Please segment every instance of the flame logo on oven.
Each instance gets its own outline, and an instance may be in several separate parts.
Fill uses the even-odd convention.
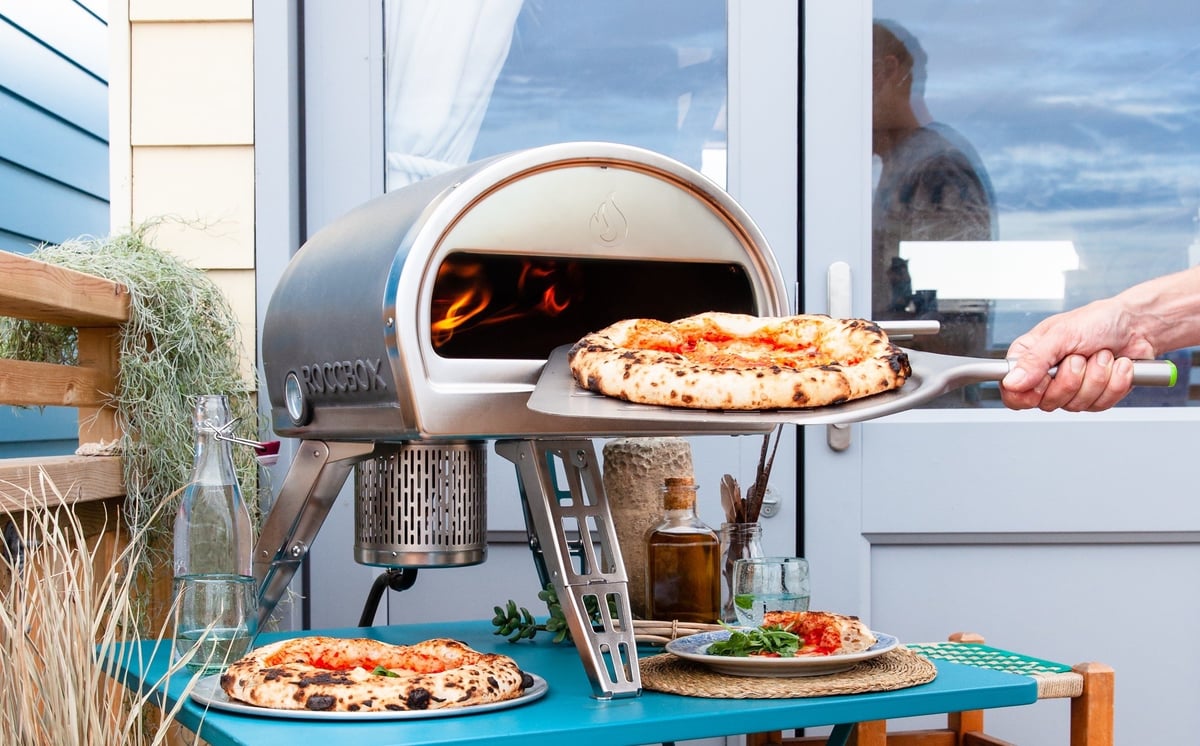
[[[610,246],[620,243],[625,239],[628,233],[628,221],[611,194],[591,216],[589,226],[592,231],[603,244]]]

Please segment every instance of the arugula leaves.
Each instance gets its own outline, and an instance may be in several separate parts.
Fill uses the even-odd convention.
[[[728,639],[711,643],[706,650],[706,654],[738,657],[763,656],[794,657],[804,644],[798,636],[779,627],[763,627],[747,630],[732,630]]]

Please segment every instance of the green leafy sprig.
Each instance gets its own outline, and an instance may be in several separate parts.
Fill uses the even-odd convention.
[[[748,630],[731,629],[729,639],[712,643],[707,648],[706,654],[737,657],[762,656],[794,657],[804,644],[798,636],[779,627],[762,627]]]
[[[508,600],[505,606],[495,606],[492,623],[496,628],[492,634],[506,636],[509,642],[517,642],[523,639],[533,639],[538,632],[553,633],[553,643],[560,643],[570,638],[570,632],[565,615],[553,585],[548,584],[538,594],[538,598],[546,603],[550,615],[544,623],[539,623],[527,608],[518,606],[512,599]],[[593,623],[599,623],[601,616],[598,602],[592,595],[584,598],[586,612]],[[616,610],[610,607],[610,613],[616,616]]]

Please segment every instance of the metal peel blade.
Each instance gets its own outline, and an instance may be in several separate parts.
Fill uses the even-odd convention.
[[[698,432],[711,432],[714,424],[726,423],[732,428],[758,424],[764,426],[780,423],[803,425],[845,424],[879,418],[921,406],[952,390],[971,384],[1001,380],[1011,368],[1011,362],[1003,359],[975,358],[906,350],[914,373],[900,389],[840,404],[810,409],[758,411],[697,410],[631,403],[587,391],[577,386],[567,364],[567,345],[553,351],[527,403],[528,408],[542,413],[574,418],[592,418],[598,421],[597,436],[607,434],[620,435],[619,422],[637,421],[646,424],[661,424],[663,433],[688,434],[690,425],[695,425]],[[1145,386],[1171,386],[1177,381],[1178,373],[1174,363],[1156,360],[1134,362],[1134,384]]]

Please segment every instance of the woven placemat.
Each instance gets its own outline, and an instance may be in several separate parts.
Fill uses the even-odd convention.
[[[830,696],[889,691],[906,688],[930,682],[936,677],[936,668],[929,660],[901,646],[877,658],[864,661],[847,671],[819,676],[778,678],[736,676],[715,672],[701,664],[683,659],[669,653],[665,653],[642,659],[640,665],[643,688],[651,690],[689,696],[716,698],[785,698]]]

